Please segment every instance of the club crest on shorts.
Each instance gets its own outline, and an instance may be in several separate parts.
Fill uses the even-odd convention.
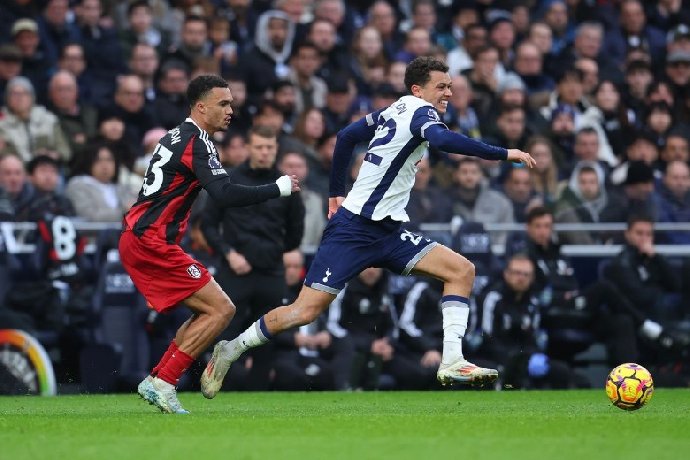
[[[201,276],[201,270],[195,265],[197,264],[191,264],[187,269],[188,274],[193,278],[198,280]]]

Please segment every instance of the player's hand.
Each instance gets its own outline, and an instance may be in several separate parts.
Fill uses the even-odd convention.
[[[536,160],[528,153],[522,151],[518,149],[508,149],[507,161],[515,162],[516,163],[520,163],[528,167],[532,168],[536,166]]]
[[[331,343],[331,336],[328,332],[324,331],[322,331],[314,335],[314,341],[316,345],[320,348],[324,349],[329,347]]]
[[[329,197],[328,219],[329,219],[336,213],[338,209],[341,205],[344,200],[344,197],[331,197],[330,199]]]
[[[231,269],[238,275],[244,275],[249,273],[252,269],[251,265],[248,262],[244,256],[236,251],[231,251],[226,255],[226,259]]]
[[[279,178],[274,182],[278,185],[280,192],[280,196],[283,197],[290,196],[292,193],[300,191],[299,180],[296,175],[284,175]]]

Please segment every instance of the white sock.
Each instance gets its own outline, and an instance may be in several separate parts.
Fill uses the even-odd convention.
[[[256,347],[268,342],[272,337],[272,336],[265,327],[264,317],[263,316],[249,327],[237,337],[231,341],[225,346],[226,356],[232,361],[237,360],[241,354],[251,348]]]
[[[443,343],[442,366],[452,364],[459,360],[464,359],[462,349],[462,340],[466,332],[469,313],[468,299],[464,297],[455,295],[447,295],[442,298],[441,306],[442,310],[443,320],[444,339]]]

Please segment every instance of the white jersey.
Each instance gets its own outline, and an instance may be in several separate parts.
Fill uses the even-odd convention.
[[[408,95],[402,97],[386,109],[381,112],[377,120],[367,114],[368,126],[377,125],[374,137],[369,144],[363,163],[352,189],[348,194],[342,205],[350,211],[376,221],[389,217],[397,221],[410,221],[405,209],[409,199],[411,190],[413,186],[417,169],[416,165],[428,150],[428,143],[424,137],[425,128],[433,124],[443,124],[435,108],[423,99]]]

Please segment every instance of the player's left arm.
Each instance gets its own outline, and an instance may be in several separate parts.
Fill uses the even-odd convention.
[[[504,160],[521,163],[529,167],[534,167],[536,163],[530,154],[517,149],[509,149],[491,145],[458,133],[449,130],[446,125],[442,123],[435,109],[427,105],[418,109],[413,116],[410,128],[412,133],[426,139],[430,145],[446,152],[450,152],[492,160]]]

